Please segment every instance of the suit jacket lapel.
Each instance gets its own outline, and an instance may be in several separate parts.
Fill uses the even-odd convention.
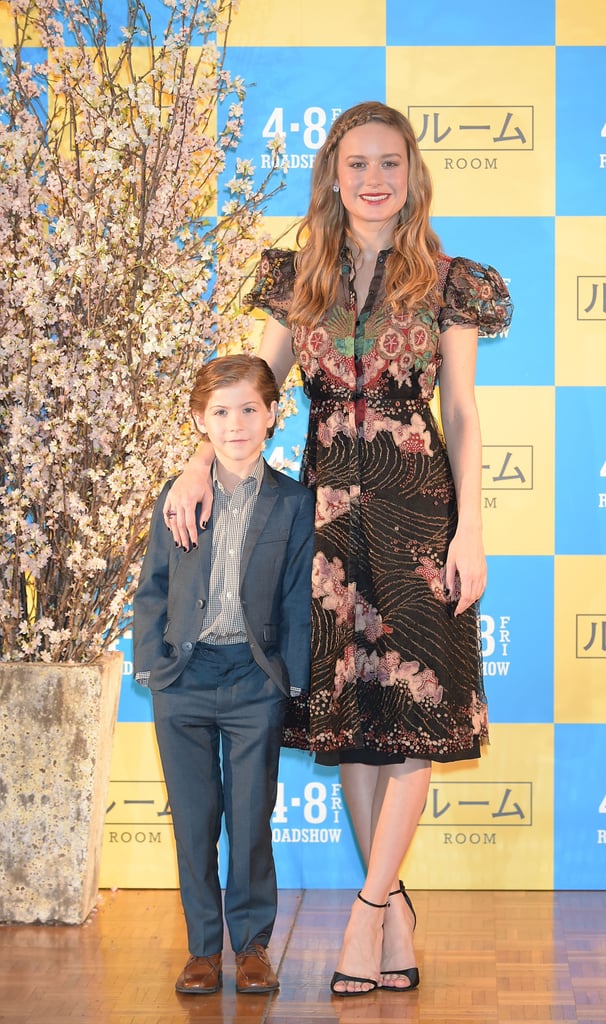
[[[256,500],[254,511],[248,528],[241,559],[240,574],[240,582],[244,579],[252,552],[262,531],[265,527],[278,498],[278,488],[266,465],[260,490]]]

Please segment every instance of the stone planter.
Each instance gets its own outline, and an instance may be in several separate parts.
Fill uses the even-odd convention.
[[[123,655],[112,652],[91,665],[26,663],[0,663],[0,921],[10,923],[47,923],[82,924],[96,904],[103,827],[109,782],[112,743],[121,682]]]

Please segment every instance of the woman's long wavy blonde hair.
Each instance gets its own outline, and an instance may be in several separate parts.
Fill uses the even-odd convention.
[[[429,172],[423,160],[410,121],[398,111],[377,101],[368,101],[346,110],[335,120],[322,147],[318,153],[313,172],[310,206],[297,232],[297,244],[301,246],[296,258],[296,279],[289,317],[293,325],[314,326],[335,300],[341,271],[340,253],[346,240],[351,237],[347,214],[340,197],[332,188],[336,180],[339,144],[346,133],[356,127],[375,121],[396,129],[400,132],[406,144],[409,162],[407,199],[394,232],[393,251],[387,263],[386,278],[386,295],[396,309],[416,309],[423,299],[439,299],[436,259],[441,250],[440,243],[429,222],[432,187]]]

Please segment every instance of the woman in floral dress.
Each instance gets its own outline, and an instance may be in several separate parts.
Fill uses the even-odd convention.
[[[413,945],[414,909],[398,874],[427,797],[432,761],[446,762],[478,757],[488,729],[478,640],[477,603],[486,585],[480,504],[481,442],[474,388],[477,334],[495,334],[508,325],[512,310],[506,287],[495,269],[444,255],[429,222],[431,182],[408,120],[382,103],[367,102],[345,111],[334,123],[315,163],[310,207],[299,232],[300,251],[266,250],[248,303],[269,313],[260,352],[282,382],[296,359],[311,403],[302,480],[316,491],[316,542],[313,573],[311,696],[293,703],[284,743],[313,750],[320,764],[340,764],[343,788],[367,871],[364,887],[354,903],[331,988],[337,996],[363,995],[379,986],[402,994],[419,985]],[[164,512],[178,542],[188,545],[196,502],[203,501],[202,518],[208,518],[209,499],[200,489],[200,466],[201,455],[170,495]],[[439,375],[441,430],[429,406]]]

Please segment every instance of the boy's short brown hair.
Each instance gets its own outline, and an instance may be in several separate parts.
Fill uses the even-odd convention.
[[[268,410],[273,402],[279,402],[279,389],[273,372],[265,360],[255,355],[235,354],[215,358],[204,364],[197,372],[194,386],[190,396],[190,411],[204,416],[211,394],[219,388],[227,387],[247,380],[258,392]],[[274,425],[267,429],[267,438],[272,438],[274,431]]]

